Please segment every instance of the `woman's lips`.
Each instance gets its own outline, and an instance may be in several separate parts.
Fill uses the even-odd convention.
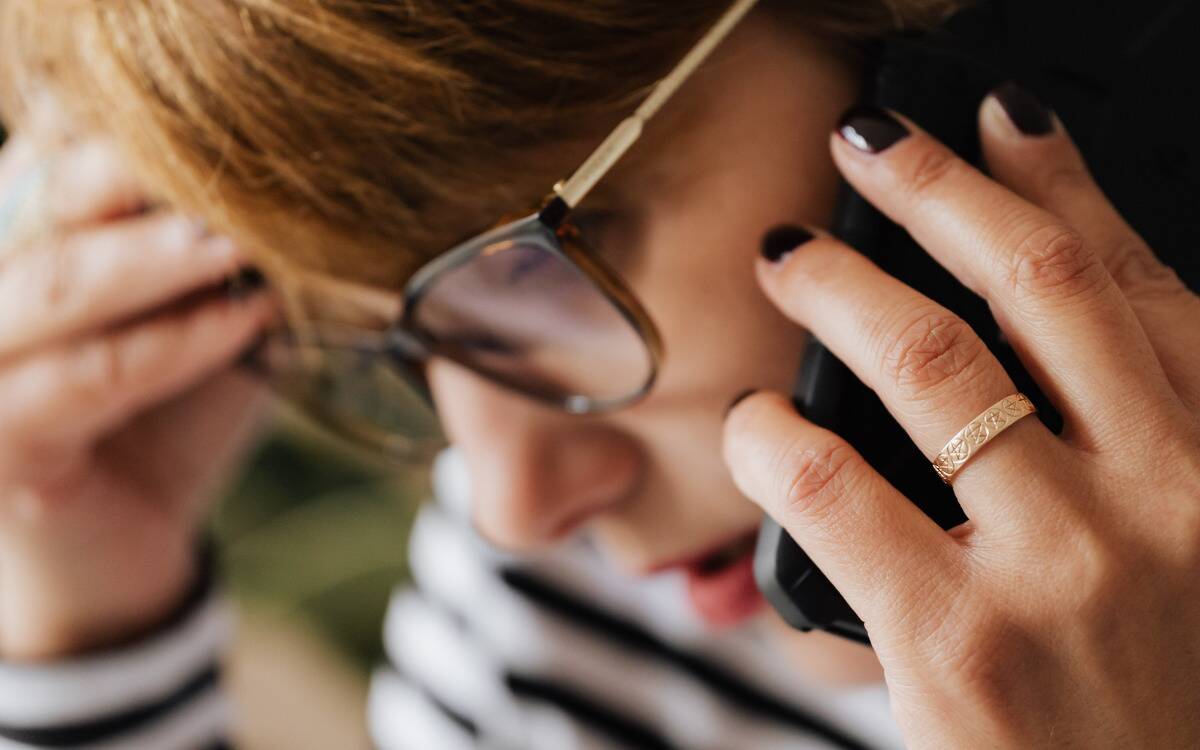
[[[707,624],[714,628],[725,629],[738,625],[758,613],[765,602],[754,581],[753,568],[754,545],[757,534],[751,533],[706,553],[672,565],[659,566],[658,570],[678,570],[684,574],[689,598],[694,609]]]
[[[694,568],[688,568],[685,572],[689,597],[696,612],[712,627],[722,629],[738,625],[756,614],[763,607],[764,600],[755,583],[753,572],[753,549],[719,571],[706,574]]]

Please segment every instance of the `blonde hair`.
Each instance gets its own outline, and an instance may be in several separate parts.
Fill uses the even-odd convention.
[[[296,267],[382,287],[396,287],[420,262],[498,213],[524,207],[546,189],[550,166],[530,160],[530,145],[566,141],[613,121],[657,79],[728,5],[728,0],[489,0],[485,2],[413,0],[0,0],[0,105],[11,118],[19,118],[35,89],[47,86],[84,125],[113,135],[161,201],[202,216],[273,261],[274,268]],[[932,23],[952,9],[957,0],[793,0],[766,4],[814,30],[851,43],[896,29]]]

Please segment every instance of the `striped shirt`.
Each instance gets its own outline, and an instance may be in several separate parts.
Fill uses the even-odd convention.
[[[833,748],[901,748],[883,686],[835,690],[811,681],[773,649],[756,624],[718,635],[708,632],[687,604],[683,580],[666,575],[634,580],[613,573],[584,539],[543,555],[516,558],[490,548],[472,531],[467,507],[468,479],[460,454],[449,449],[434,466],[435,499],[420,514],[409,545],[414,584],[396,590],[382,629],[387,660],[373,675],[367,718],[371,734],[380,750],[609,750],[614,748],[701,750],[827,750]],[[217,593],[208,590],[171,626],[121,650],[52,664],[0,666],[0,749],[77,747],[164,750],[223,747],[234,709],[219,688],[218,664],[233,631],[229,610]]]

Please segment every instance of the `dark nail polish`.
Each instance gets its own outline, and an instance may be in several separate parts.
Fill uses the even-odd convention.
[[[991,95],[999,102],[1013,124],[1022,134],[1029,136],[1044,136],[1053,132],[1054,124],[1051,112],[1034,94],[1014,83],[1009,82],[992,91]]]
[[[235,300],[248,298],[255,292],[262,289],[266,286],[265,276],[255,267],[246,267],[236,275],[226,280],[224,284],[224,292],[231,299]]]
[[[881,153],[910,135],[906,126],[885,110],[871,106],[860,106],[849,110],[841,119],[838,126],[838,132],[842,138],[860,151],[873,154]]]
[[[771,230],[764,235],[761,247],[761,254],[767,260],[773,263],[777,263],[800,246],[814,240],[814,235],[808,231],[796,225],[782,225]]]
[[[758,392],[759,389],[755,388],[751,388],[737,395],[730,403],[726,409],[726,416],[740,403],[750,396]]]

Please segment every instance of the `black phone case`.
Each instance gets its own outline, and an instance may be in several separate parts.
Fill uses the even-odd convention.
[[[1052,106],[1076,139],[1103,189],[1156,250],[1195,290],[1200,231],[1200,150],[1197,145],[1200,58],[1190,37],[1200,30],[1200,5],[1156,0],[1137,3],[1011,0],[979,4],[930,35],[890,37],[870,51],[870,70],[860,99],[904,113],[971,163],[980,164],[977,113],[985,94],[1001,83],[1015,79]],[[795,407],[810,420],[843,436],[889,481],[945,529],[967,520],[954,496],[875,395],[818,341],[814,339],[807,348],[793,394]],[[1044,423],[1058,433],[1062,420],[1004,341],[984,302],[960,284],[903,231],[845,185],[833,225],[834,232],[894,276],[960,315],[995,353],[1021,391],[1033,400]],[[823,630],[868,644],[864,624],[819,569],[780,527],[767,519],[762,526],[755,557],[755,577],[766,598],[788,623],[801,630]]]

